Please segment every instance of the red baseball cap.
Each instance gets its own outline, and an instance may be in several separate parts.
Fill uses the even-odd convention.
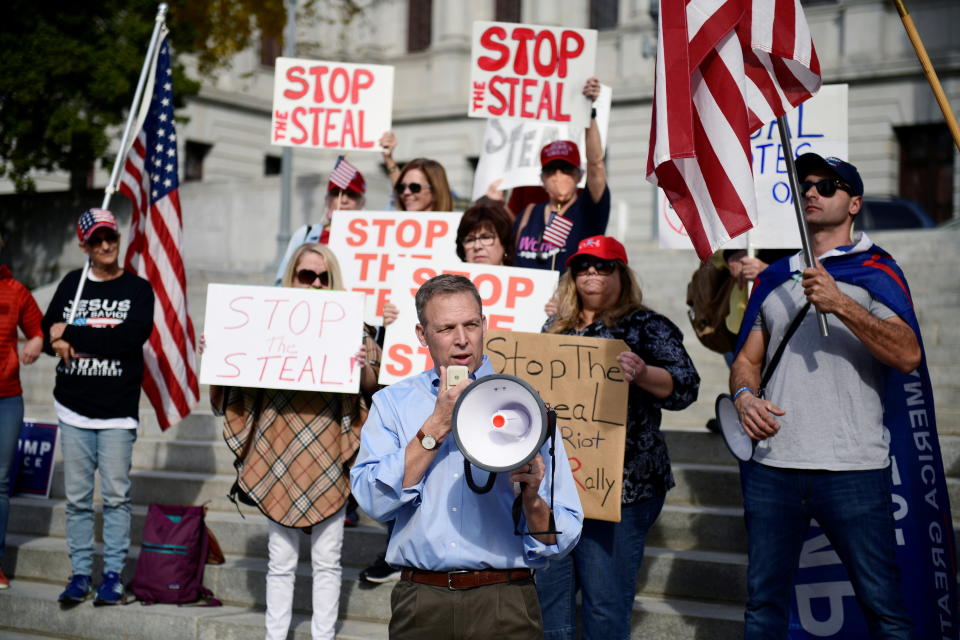
[[[580,155],[578,147],[574,142],[566,140],[556,140],[544,146],[540,153],[541,167],[545,167],[549,163],[555,161],[562,161],[575,167],[580,167],[581,163]]]
[[[596,235],[582,240],[579,244],[577,252],[569,257],[565,263],[568,268],[574,260],[581,256],[590,256],[605,260],[618,260],[628,265],[628,258],[624,247],[619,241],[612,237],[600,235]]]
[[[347,185],[345,190],[354,192],[360,195],[365,194],[365,187],[366,189],[365,181],[361,173],[358,170]],[[340,185],[335,184],[331,179],[328,183],[328,192],[341,188]]]
[[[96,208],[91,208],[82,213],[77,224],[77,234],[80,241],[85,242],[89,239],[95,230],[103,227],[111,229],[117,233],[119,230],[114,215],[109,210]]]

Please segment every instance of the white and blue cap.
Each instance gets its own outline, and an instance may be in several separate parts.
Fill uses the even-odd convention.
[[[817,171],[825,171],[833,174],[850,187],[850,194],[856,196],[862,196],[864,192],[863,182],[858,171],[854,165],[835,157],[823,157],[814,153],[804,153],[796,159],[796,167],[798,179],[802,181],[809,175]]]

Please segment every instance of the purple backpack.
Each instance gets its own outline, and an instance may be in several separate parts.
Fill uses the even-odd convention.
[[[209,606],[217,606],[221,604],[202,583],[209,550],[208,534],[204,521],[204,508],[197,506],[183,506],[150,504],[144,528],[143,537],[133,579],[127,587],[144,604],[164,603],[177,604],[196,603],[203,600]]]

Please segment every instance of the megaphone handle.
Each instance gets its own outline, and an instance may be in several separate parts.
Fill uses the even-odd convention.
[[[563,533],[556,530],[556,526],[554,514],[554,494],[556,463],[555,446],[555,437],[557,416],[555,411],[547,409],[547,426],[550,443],[548,451],[551,461],[550,504],[548,530],[540,532],[522,532],[519,528],[520,517],[522,512],[522,494],[525,483],[520,483],[521,492],[515,499],[513,506],[514,535],[558,535]]]
[[[490,471],[486,483],[482,486],[478,486],[474,481],[472,474],[472,470],[469,461],[465,459],[464,462],[464,475],[467,483],[471,490],[478,494],[483,494],[489,492],[492,488],[496,480],[496,473]]]

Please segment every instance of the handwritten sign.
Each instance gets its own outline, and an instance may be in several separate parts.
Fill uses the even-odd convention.
[[[280,146],[326,148],[348,150],[379,150],[376,144],[381,135],[391,128],[394,71],[392,66],[357,64],[279,57],[275,62],[274,97],[271,127],[271,143]]]
[[[455,259],[441,262],[407,259],[399,262],[392,285],[399,312],[398,319],[386,329],[383,358],[379,380],[380,384],[390,384],[435,366],[427,348],[419,343],[415,330],[417,319],[414,299],[417,291],[424,282],[441,273],[452,273],[468,277],[478,289],[488,329],[495,330],[539,332],[546,319],[544,307],[555,291],[559,275],[556,271],[466,263]]]
[[[751,137],[752,161],[758,208],[758,224],[746,234],[733,238],[723,248],[746,248],[748,241],[754,248],[799,248],[801,244],[793,203],[786,163],[776,121],[771,121],[755,132]],[[795,157],[812,151],[824,157],[833,156],[848,159],[848,86],[842,85],[824,85],[815,96],[786,115]],[[662,190],[658,188],[658,234],[660,248],[692,249],[692,245],[683,226]]]
[[[468,116],[482,118],[501,117],[569,123],[582,128],[588,122],[590,105],[581,92],[586,80],[594,74],[597,34],[596,30],[563,28],[523,24],[479,21],[473,24],[470,89]]]
[[[11,495],[20,495],[39,498],[49,498],[58,432],[58,424],[29,421],[22,424],[10,474]]]
[[[208,286],[204,330],[206,345],[202,360],[200,382],[206,384],[351,393],[358,392],[360,366],[355,357],[362,343],[363,320],[363,295],[356,293],[306,289],[215,284]]]
[[[495,181],[500,180],[499,188],[505,190],[520,186],[541,186],[540,150],[549,143],[559,139],[575,141],[579,146],[584,174],[579,185],[582,189],[586,184],[585,130],[561,123],[553,123],[514,119],[488,119],[485,131],[480,158],[475,172],[472,198],[475,200],[484,195],[489,185]],[[597,113],[596,120],[601,139],[601,145],[605,150],[612,97],[612,90],[607,85],[601,85],[601,94],[594,103]]]
[[[365,317],[369,324],[382,324],[383,304],[392,300],[393,275],[398,260],[407,257],[429,260],[459,261],[456,252],[456,233],[462,213],[455,212],[351,211],[338,211],[332,218],[329,246],[337,256],[348,290],[367,294]]]
[[[485,350],[495,371],[520,377],[529,383],[557,413],[557,431],[565,446],[586,517],[616,522],[620,520],[628,389],[616,358],[619,353],[629,349],[623,341],[562,335],[490,331],[485,336]]]

